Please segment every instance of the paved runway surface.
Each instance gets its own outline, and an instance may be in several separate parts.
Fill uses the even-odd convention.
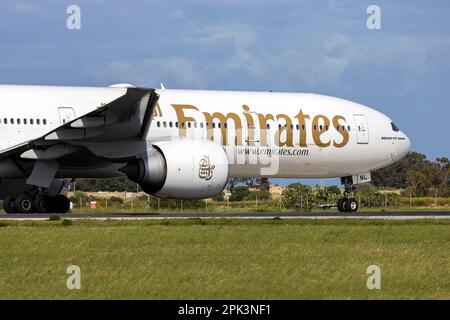
[[[190,219],[194,218],[209,219],[219,218],[238,219],[272,219],[278,217],[284,219],[374,219],[397,220],[426,219],[450,219],[450,211],[445,212],[383,212],[361,213],[340,213],[330,212],[308,213],[285,213],[281,212],[275,213],[207,213],[190,214],[188,213],[140,214],[91,214],[80,214],[76,213],[68,214],[59,214],[60,218],[73,219],[82,219],[105,220],[111,219],[122,220],[159,219]],[[53,214],[0,214],[0,220],[46,220]]]

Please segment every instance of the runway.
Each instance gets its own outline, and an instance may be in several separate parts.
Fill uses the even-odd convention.
[[[184,213],[163,213],[159,214],[155,213],[144,214],[122,213],[94,214],[96,213],[81,213],[59,214],[60,219],[68,219],[77,220],[81,219],[98,220],[137,220],[160,219],[249,219],[273,219],[277,218],[284,219],[371,219],[394,220],[436,219],[450,219],[450,210],[443,212],[375,212],[353,213],[322,212],[314,213],[293,213],[279,212],[263,213],[259,212],[251,213],[200,213],[196,214]],[[52,214],[0,214],[0,220],[36,221],[43,220],[48,220]]]

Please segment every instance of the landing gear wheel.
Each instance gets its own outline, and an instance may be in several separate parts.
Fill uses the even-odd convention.
[[[353,198],[352,198],[345,200],[345,204],[344,206],[346,211],[349,212],[355,212],[357,211],[359,206],[357,200]]]
[[[70,209],[70,201],[66,196],[62,195],[56,195],[58,196],[51,197],[49,198],[50,202],[49,200],[48,212],[59,213],[67,213]]]
[[[344,204],[345,204],[346,199],[342,198],[340,199],[339,199],[337,203],[338,211],[341,212],[345,212]]]
[[[35,200],[34,204],[36,209],[39,213],[45,213],[49,212],[49,197],[44,195],[38,195]]]
[[[17,211],[23,213],[32,213],[34,210],[34,199],[29,195],[24,193],[17,196],[17,197],[14,202],[14,206]]]
[[[17,213],[17,211],[15,207],[15,197],[13,196],[6,196],[3,202],[3,207],[5,212],[10,214]]]

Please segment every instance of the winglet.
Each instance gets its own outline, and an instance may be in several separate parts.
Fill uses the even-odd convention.
[[[161,88],[162,90],[166,89],[164,85],[162,84],[164,83],[160,83]]]

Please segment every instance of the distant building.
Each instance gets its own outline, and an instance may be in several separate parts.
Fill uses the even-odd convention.
[[[280,198],[283,192],[286,187],[275,185],[270,185],[269,190],[269,192],[272,198]]]

